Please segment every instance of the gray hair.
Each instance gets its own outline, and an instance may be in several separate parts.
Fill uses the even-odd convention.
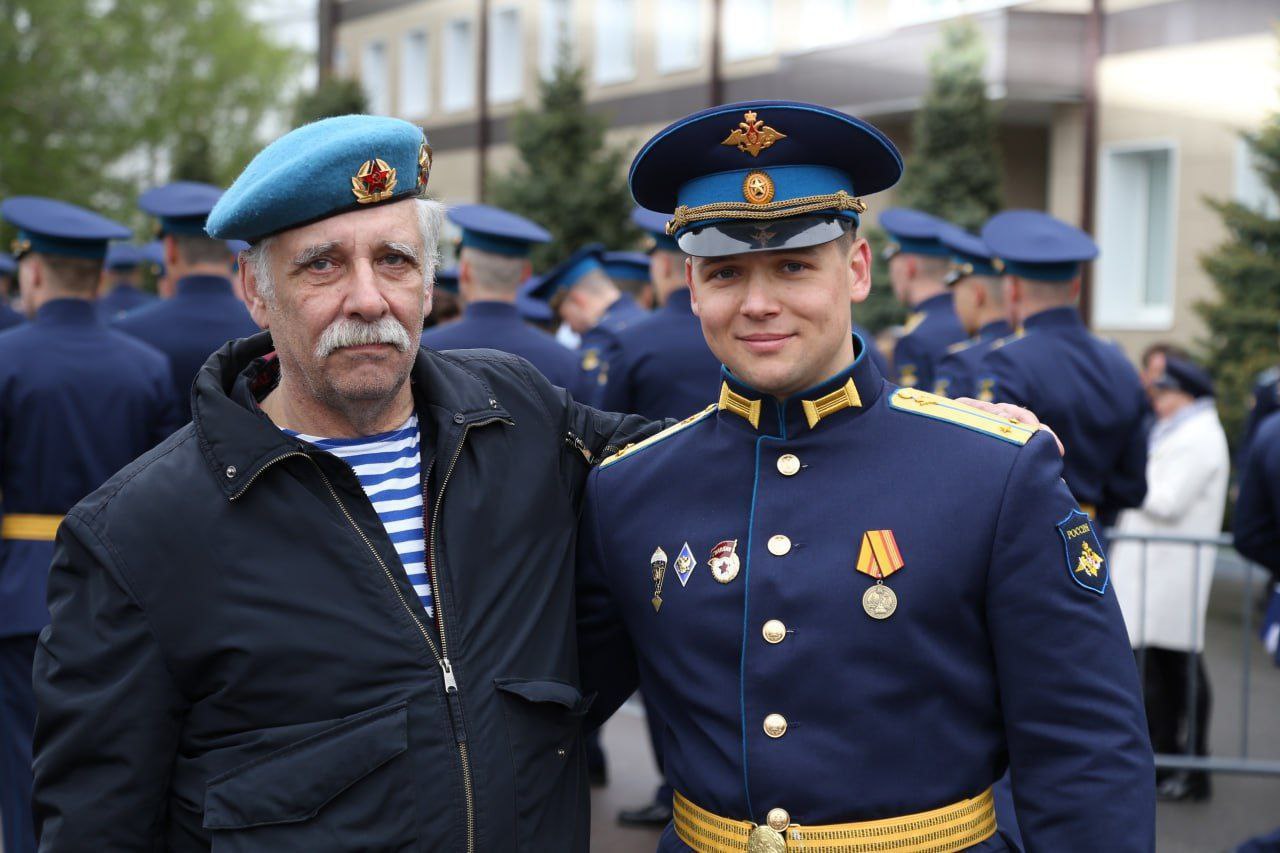
[[[439,263],[438,243],[445,217],[445,207],[439,202],[424,198],[416,198],[414,202],[417,210],[419,229],[425,256],[422,260],[422,270],[425,289],[429,291],[434,282]],[[262,299],[274,308],[275,302],[275,282],[270,263],[271,248],[276,240],[275,236],[269,236],[253,244],[240,255],[241,266],[252,266],[257,284],[257,290]]]

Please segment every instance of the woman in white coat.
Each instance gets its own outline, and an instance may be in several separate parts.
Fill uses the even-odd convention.
[[[1189,674],[1196,671],[1194,753],[1205,756],[1209,713],[1209,687],[1201,660],[1204,645],[1205,618],[1216,552],[1214,547],[1169,543],[1144,546],[1138,543],[1117,541],[1111,553],[1112,582],[1123,611],[1132,644],[1145,659],[1144,693],[1153,747],[1157,753],[1186,753],[1190,719]],[[1170,356],[1162,373],[1148,389],[1156,418],[1151,432],[1147,470],[1148,493],[1142,507],[1122,513],[1116,530],[1132,534],[1169,534],[1210,537],[1220,534],[1229,477],[1230,463],[1227,440],[1215,408],[1211,377],[1192,361]],[[1209,795],[1208,775],[1202,772],[1161,773],[1157,795],[1166,800],[1203,799]]]

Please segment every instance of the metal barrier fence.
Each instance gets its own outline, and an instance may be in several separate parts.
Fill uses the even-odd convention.
[[[1177,754],[1156,754],[1157,768],[1194,770],[1222,773],[1280,776],[1280,760],[1249,757],[1250,704],[1252,681],[1251,668],[1255,645],[1260,644],[1254,617],[1254,593],[1267,590],[1269,574],[1259,566],[1240,557],[1234,552],[1232,536],[1225,534],[1209,537],[1168,534],[1137,534],[1108,529],[1106,536],[1113,554],[1115,543],[1135,541],[1141,548],[1138,638],[1145,636],[1147,621],[1147,585],[1153,573],[1160,570],[1147,564],[1151,544],[1183,545],[1196,551],[1190,597],[1191,636],[1193,640],[1202,632],[1199,591],[1202,574],[1206,569],[1206,553],[1212,558],[1206,570],[1213,572],[1218,555],[1226,549],[1235,554],[1245,573],[1240,602],[1241,630],[1239,641],[1241,682],[1238,755],[1231,757],[1205,757],[1194,754],[1201,721],[1197,717],[1197,692],[1199,684],[1199,662],[1195,654],[1188,654],[1186,752]],[[1145,688],[1146,649],[1140,645],[1136,653]]]

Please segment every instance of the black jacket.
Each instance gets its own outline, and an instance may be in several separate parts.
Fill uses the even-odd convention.
[[[422,610],[372,506],[347,463],[288,437],[247,403],[246,381],[272,347],[266,333],[225,345],[200,371],[192,396],[194,422],[123,470],[72,510],[60,530],[48,588],[52,623],[41,636],[36,658],[35,807],[43,851],[125,850],[310,851],[391,850],[581,850],[587,847],[588,791],[579,739],[588,702],[578,690],[572,604],[574,531],[585,478],[593,461],[655,428],[638,418],[604,414],[576,403],[518,358],[490,351],[419,352],[412,376],[426,464],[434,436],[434,472],[425,511],[443,639]]]

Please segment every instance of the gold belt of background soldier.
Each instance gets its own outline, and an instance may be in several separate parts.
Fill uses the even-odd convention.
[[[939,853],[962,850],[989,838],[997,831],[992,789],[988,789],[979,796],[933,810],[894,818],[839,824],[802,826],[791,822],[789,814],[783,808],[769,811],[766,825],[720,817],[695,805],[677,791],[674,797],[674,824],[677,835],[697,853],[728,853],[733,850],[754,853],[784,853],[788,851],[808,851],[812,853],[871,853],[876,850],[898,853]]]
[[[57,530],[64,517],[60,515],[6,514],[0,517],[0,539],[50,542],[54,541]]]

